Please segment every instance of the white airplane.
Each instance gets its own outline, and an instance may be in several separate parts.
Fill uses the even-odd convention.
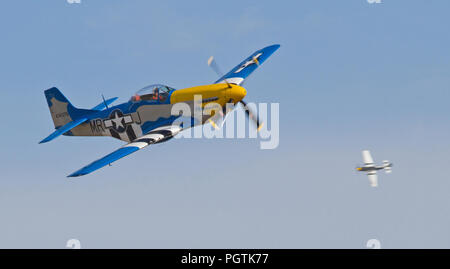
[[[376,166],[370,153],[368,150],[363,150],[362,153],[363,160],[364,162],[364,166],[355,168],[358,171],[367,172],[368,177],[372,187],[377,187],[378,183],[376,171],[379,170],[384,169],[386,173],[391,173],[392,171],[391,166],[392,168],[393,164],[386,160],[383,161],[383,165],[379,166]]]

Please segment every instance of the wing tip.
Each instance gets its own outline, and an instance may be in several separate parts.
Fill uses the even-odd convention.
[[[52,134],[51,134],[45,138],[41,140],[38,144],[41,144],[46,143],[54,139],[55,137],[53,132]]]
[[[109,100],[110,104],[116,101],[119,97],[113,97],[107,100],[108,102]]]
[[[270,45],[264,48],[263,50],[271,50],[273,52],[280,48],[282,46],[279,44],[272,44],[274,45]]]
[[[73,177],[78,177],[83,176],[89,174],[89,172],[83,172],[83,169],[82,169],[80,170],[79,170],[67,176],[68,178]]]

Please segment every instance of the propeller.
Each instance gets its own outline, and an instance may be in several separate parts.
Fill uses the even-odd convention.
[[[222,74],[221,70],[215,60],[213,56],[211,56],[208,60],[208,66],[210,66],[219,77],[223,77],[223,72]],[[231,86],[227,79],[224,79],[229,88],[231,88]]]
[[[264,122],[261,122],[257,114],[253,113],[249,106],[248,107],[247,103],[242,100],[239,101],[243,107],[247,117],[254,122],[257,128],[257,132],[258,130],[259,132],[264,125]],[[219,77],[223,77],[223,74],[220,69],[219,66],[215,60],[213,56],[212,56],[208,59],[207,63]],[[231,88],[231,84],[226,80],[228,79],[224,79],[224,80],[228,86],[229,87]],[[226,114],[225,107],[223,109],[223,113]],[[254,59],[257,64],[259,64],[259,62],[255,59]],[[229,102],[232,102],[231,98]]]
[[[242,104],[248,118],[254,122],[257,128],[257,131],[261,131],[259,130],[263,127],[264,123],[260,121],[258,115],[255,116],[255,112],[254,114],[251,110],[243,100],[241,100],[240,103]]]

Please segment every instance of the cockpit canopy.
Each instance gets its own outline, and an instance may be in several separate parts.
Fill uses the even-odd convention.
[[[175,89],[164,85],[158,84],[154,84],[145,87],[136,92],[135,95],[132,96],[131,101],[135,102],[140,101],[153,101],[162,103],[166,102],[167,99],[172,91],[176,90]]]

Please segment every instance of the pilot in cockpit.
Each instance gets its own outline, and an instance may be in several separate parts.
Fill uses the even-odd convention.
[[[158,88],[154,88],[153,91],[152,100],[156,100],[155,101],[159,99],[159,90]]]
[[[135,102],[144,101],[152,101],[157,103],[161,103],[166,102],[167,98],[168,98],[171,91],[176,90],[174,89],[164,85],[154,84],[156,85],[151,85],[141,89],[136,94],[132,96],[131,101]]]
[[[132,98],[132,101],[138,102],[136,101],[141,101],[141,98],[139,94],[135,94]]]

